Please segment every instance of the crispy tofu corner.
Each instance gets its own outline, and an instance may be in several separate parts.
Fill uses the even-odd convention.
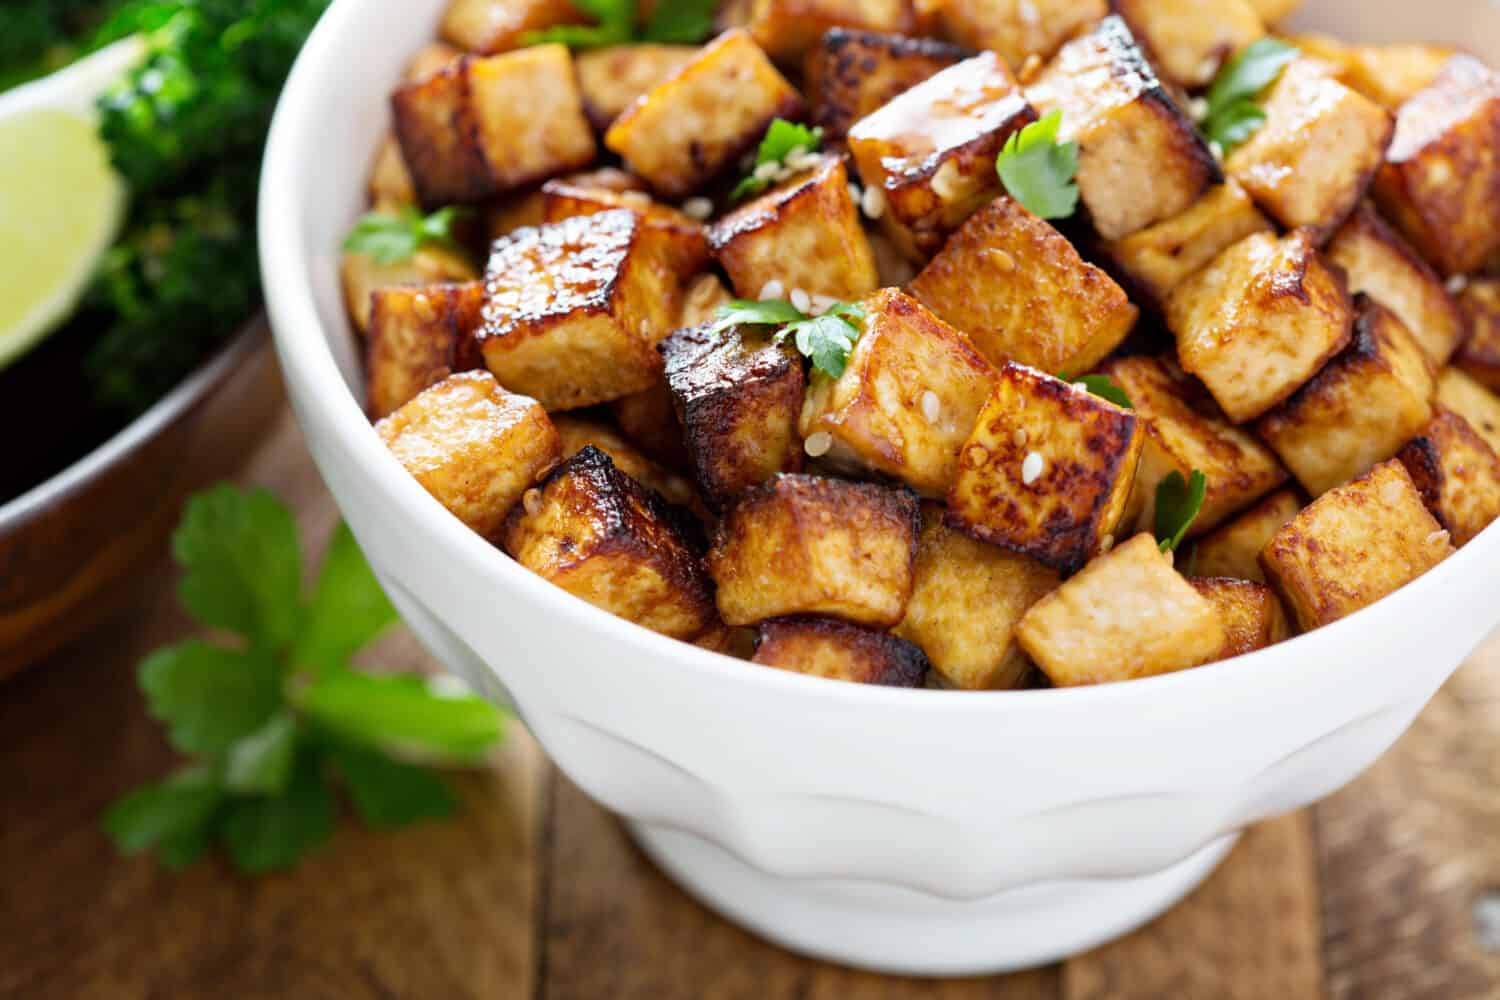
[[[797,616],[769,620],[758,625],[752,663],[834,680],[894,687],[923,687],[929,670],[928,659],[917,646],[892,634],[829,618]]]
[[[1225,632],[1225,643],[1214,657],[1215,661],[1231,658],[1271,646],[1290,637],[1291,628],[1284,606],[1274,592],[1265,584],[1248,580],[1218,577],[1188,577],[1187,582],[1213,605]]]
[[[1500,516],[1500,457],[1461,415],[1439,406],[1431,423],[1401,449],[1397,457],[1408,472],[1431,513],[1449,533],[1455,548],[1464,546]]]

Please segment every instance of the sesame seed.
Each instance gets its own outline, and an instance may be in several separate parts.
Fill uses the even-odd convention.
[[[1224,150],[1221,144],[1217,141],[1210,141],[1208,144],[1209,150],[1216,160],[1222,161],[1224,157]]]
[[[1012,436],[1012,441],[1016,447],[1024,447],[1029,439],[1029,435],[1026,429],[1017,427]]]
[[[1022,480],[1024,485],[1031,485],[1042,475],[1045,469],[1045,460],[1040,453],[1033,451],[1026,455],[1022,465]]]
[[[1028,55],[1017,73],[1017,79],[1024,84],[1029,84],[1034,80],[1044,65],[1042,57],[1037,53],[1033,52]]]
[[[862,193],[860,187],[852,181],[847,184],[847,188],[851,199],[855,204],[860,204],[862,197]]]
[[[1115,540],[1114,534],[1106,534],[1100,542],[1100,554],[1108,553],[1113,547]]]
[[[865,189],[860,200],[861,210],[866,217],[872,219],[879,219],[884,212],[885,202],[883,192],[880,188],[872,186]]]
[[[684,202],[681,207],[682,212],[690,217],[701,221],[709,218],[713,210],[713,204],[708,198],[699,196],[691,198]]]
[[[923,393],[921,404],[923,415],[929,424],[936,424],[941,414],[941,402],[935,391],[928,390]]]
[[[840,301],[833,297],[819,293],[814,293],[811,297],[811,305],[810,314],[815,315],[821,315],[827,312]]]
[[[1086,393],[1090,390],[1086,382],[1080,381],[1076,382],[1072,383],[1071,387],[1076,390]]]
[[[778,279],[770,279],[763,286],[758,297],[760,301],[776,300],[782,298],[784,291],[783,283]]]
[[[990,260],[1000,271],[1009,273],[1016,268],[1016,261],[1010,253],[1000,248],[994,248],[987,251]]]
[[[1213,56],[1209,56],[1200,63],[1196,74],[1203,80],[1212,80],[1219,70],[1219,59]],[[1200,117],[1206,117],[1206,99],[1204,114]]]
[[[535,488],[530,488],[523,495],[523,505],[525,510],[528,515],[534,516],[538,514],[542,507],[542,495],[539,489]]]
[[[948,201],[955,200],[960,192],[958,186],[959,179],[957,166],[951,159],[943,163],[933,175],[930,182],[931,189],[941,200]]]
[[[629,205],[641,208],[648,208],[651,204],[651,198],[642,191],[629,191],[621,192],[620,197],[622,201]]]
[[[1445,287],[1448,292],[1455,295],[1461,293],[1468,285],[1468,275],[1456,274],[1448,278]]]
[[[420,320],[427,323],[435,322],[438,318],[438,313],[436,308],[429,298],[424,294],[416,294],[412,300],[412,310]]]
[[[809,150],[803,146],[800,145],[792,147],[783,157],[783,162],[790,162],[799,159],[808,155]]]
[[[1165,559],[1169,566],[1174,565],[1175,563],[1175,553],[1173,549],[1169,549],[1164,552]]]
[[[832,449],[832,435],[826,431],[820,431],[812,434],[805,439],[804,450],[808,456],[816,458],[826,454]]]
[[[1202,97],[1195,97],[1190,100],[1189,105],[1189,109],[1190,113],[1195,120],[1201,122],[1207,117],[1208,111],[1208,103],[1206,98]]]
[[[1449,538],[1449,532],[1446,530],[1439,530],[1431,533],[1427,536],[1426,541],[1428,545],[1443,544],[1447,542]]]
[[[790,293],[790,301],[795,308],[802,313],[807,314],[811,308],[811,297],[806,291],[800,288],[793,288]]]
[[[757,180],[768,181],[776,178],[782,169],[782,165],[776,161],[759,164],[754,170],[752,176]]]

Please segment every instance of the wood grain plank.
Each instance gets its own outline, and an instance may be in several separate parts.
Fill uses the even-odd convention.
[[[1372,997],[1406,1000],[1467,1000],[1500,996],[1500,952],[1486,949],[1476,932],[1474,904],[1500,889],[1500,636],[1495,636],[1449,681],[1390,752],[1360,779],[1316,808],[1324,881],[1325,961],[1332,1000]]]

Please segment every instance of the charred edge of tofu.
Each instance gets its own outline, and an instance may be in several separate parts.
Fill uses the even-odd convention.
[[[974,151],[993,145],[997,155],[1009,136],[1039,119],[1038,113],[1027,100],[1023,91],[1019,87],[1003,98],[1005,124],[996,130],[980,134],[960,144],[936,150],[914,163],[904,160],[894,163],[886,161],[887,174],[884,184],[885,190],[892,191],[929,182],[948,162],[960,160]],[[995,185],[997,190],[1002,190],[997,179]],[[987,170],[994,172],[993,163]]]
[[[1388,222],[1370,202],[1362,201],[1351,213],[1344,223],[1343,229],[1354,227],[1359,237],[1378,242],[1388,252],[1395,254],[1402,263],[1416,271],[1428,282],[1435,286],[1443,286],[1443,279],[1434,268],[1398,230]],[[1337,232],[1333,240],[1339,239]],[[1461,315],[1460,322],[1466,322]]]
[[[575,216],[533,227],[523,227],[495,240],[484,279],[486,297],[477,334],[480,341],[505,335],[520,327],[552,317],[568,314],[598,315],[608,313],[621,277],[621,265],[635,248],[644,224],[640,216],[630,209],[620,208],[584,216]],[[564,296],[551,296],[539,309],[498,317],[489,299],[496,283],[504,278],[503,257],[513,251],[525,257],[542,248],[558,256],[581,247],[588,253],[577,256],[568,271],[577,277],[566,286]],[[605,275],[602,281],[588,280],[597,275]]]
[[[799,200],[816,197],[819,189],[844,160],[843,156],[828,156],[821,165],[793,181],[776,187],[725,216],[708,228],[706,236],[709,249],[715,253],[720,252],[738,237],[776,222],[781,213]]]
[[[827,639],[850,650],[851,658],[875,669],[861,678],[860,682],[879,686],[922,687],[932,666],[925,653],[915,644],[888,633],[826,617],[797,615],[769,619],[757,625],[754,642],[754,654],[758,655],[763,647],[773,645],[783,637],[791,639],[810,634],[815,637]]]
[[[711,323],[676,331],[656,346],[664,361],[665,375],[678,409],[678,416],[685,428],[689,417],[706,417],[716,428],[727,431],[730,425],[722,421],[738,410],[735,406],[716,407],[713,400],[733,395],[747,383],[768,383],[784,378],[793,367],[802,367],[789,348],[776,344],[767,337],[763,343],[746,343],[742,326],[716,333]],[[725,411],[716,415],[715,408]]]
[[[759,507],[788,496],[805,500],[808,507],[829,510],[862,510],[895,524],[906,523],[911,541],[909,559],[915,559],[921,528],[920,495],[905,485],[884,485],[873,482],[838,479],[808,474],[782,472],[747,491],[733,512],[740,517],[752,513]],[[733,518],[726,518],[718,524],[716,546],[727,539]]]
[[[851,45],[869,49],[878,49],[893,57],[919,57],[960,61],[978,54],[977,50],[931,37],[916,37],[895,33],[886,33],[842,27],[833,27],[824,34],[819,44],[822,51],[834,56],[837,60],[832,68],[840,76],[856,82],[873,67],[857,59],[858,53],[850,53],[845,50]]]
[[[484,153],[479,122],[474,110],[468,69],[475,57],[466,53],[447,65],[425,76],[406,82],[393,92],[389,101],[398,147],[406,161],[415,192],[423,207],[430,210],[452,201],[478,201],[493,194],[495,185],[490,174],[490,164]],[[463,159],[462,174],[466,183],[461,191],[437,191],[424,182],[428,177],[423,165],[428,156],[425,130],[413,128],[405,110],[409,97],[439,88],[448,90],[454,109],[448,124],[457,134],[451,147],[440,154]]]

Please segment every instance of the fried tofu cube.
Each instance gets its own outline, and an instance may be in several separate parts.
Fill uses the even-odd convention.
[[[946,686],[964,690],[1007,689],[1023,686],[1031,665],[1015,640],[1015,627],[1027,610],[1060,583],[1057,571],[1027,557],[973,539],[945,525],[943,507],[931,502],[922,505],[922,524],[914,564],[914,584],[905,617],[893,632],[922,648]]]
[[[1178,86],[1191,90],[1207,87],[1214,79],[1225,61],[1265,35],[1265,27],[1249,0],[1116,0],[1115,10],[1125,18],[1136,36],[1151,54],[1162,75]]]
[[[1472,57],[1461,55],[1449,59],[1433,83],[1404,103],[1397,112],[1394,137],[1373,185],[1373,194],[1381,210],[1444,276],[1476,271],[1500,249],[1500,201],[1494,194],[1500,183],[1500,75]]]
[[[811,106],[813,124],[823,127],[826,138],[844,138],[852,125],[907,90],[944,69],[973,55],[973,51],[935,39],[835,28],[823,35],[806,56],[805,88]]]
[[[746,625],[788,615],[825,615],[877,628],[893,627],[903,619],[912,587],[912,564],[920,517],[918,499],[908,491],[880,486],[797,474],[781,474],[748,492],[719,524],[708,558],[708,570],[717,584],[718,605],[723,620],[730,625]]]
[[[1496,452],[1500,454],[1500,398],[1464,372],[1450,367],[1441,372],[1437,382],[1436,401],[1464,418],[1470,425]]]
[[[562,45],[542,45],[498,56],[466,57],[428,77],[401,85],[392,96],[396,133],[419,200],[429,208],[456,202],[475,202],[589,164],[596,155],[595,139],[583,112],[568,50]]]
[[[1251,5],[1255,11],[1265,25],[1276,25],[1302,6],[1303,0],[1250,0]]]
[[[553,468],[560,459],[560,439],[545,411],[535,400],[507,391],[486,371],[456,373],[424,391],[374,426],[385,445],[424,489],[475,532],[489,539],[498,531],[508,513],[530,487]]]
[[[948,67],[909,89],[851,126],[846,139],[864,186],[881,191],[880,222],[885,232],[911,260],[924,262],[965,219],[1002,189],[994,163],[1008,136],[1036,118],[1007,66],[992,52],[985,52]]]
[[[654,201],[644,192],[632,190],[616,191],[563,179],[553,179],[542,185],[543,215],[546,222],[557,222],[577,216],[595,214],[625,207],[641,216],[646,230],[664,244],[670,267],[681,279],[699,272],[707,263],[709,254],[705,228],[702,223],[675,208]],[[675,310],[676,298],[667,307]]]
[[[578,53],[575,62],[585,113],[597,131],[605,131],[639,97],[667,79],[694,59],[699,51],[697,46],[639,43],[609,46]]]
[[[670,637],[689,640],[717,627],[712,584],[703,567],[698,529],[694,522],[617,468],[606,453],[590,445],[557,467],[534,494],[512,511],[503,528],[503,547],[518,563],[569,593],[626,620]]]
[[[1116,359],[1102,369],[1128,395],[1136,414],[1144,420],[1146,433],[1141,462],[1136,473],[1132,499],[1126,523],[1148,531],[1154,523],[1156,490],[1161,481],[1175,471],[1186,480],[1195,468],[1207,478],[1205,501],[1188,531],[1188,538],[1202,535],[1288,480],[1288,474],[1274,454],[1247,432],[1230,424],[1206,392],[1168,362],[1144,355]]]
[[[650,388],[612,401],[608,404],[615,421],[626,436],[647,455],[672,469],[685,469],[689,467],[690,459],[683,441],[683,431],[676,414],[672,396],[663,376]]]
[[[1086,372],[1117,347],[1133,328],[1139,312],[1124,292],[1104,271],[1085,261],[1061,233],[1004,194],[973,214],[908,286],[913,296],[942,318],[968,335],[980,352],[997,366],[1011,360],[1053,372]]]
[[[924,685],[930,665],[922,650],[910,642],[887,633],[829,618],[798,616],[775,619],[761,623],[757,630],[752,662],[770,667],[836,680],[896,687],[920,687]]]
[[[916,15],[911,0],[752,0],[748,28],[756,42],[774,59],[784,64],[798,64],[829,29],[844,28],[874,32],[915,33]]]
[[[1411,334],[1393,314],[1366,296],[1356,299],[1356,316],[1351,343],[1288,400],[1259,419],[1255,431],[1276,451],[1310,495],[1317,496],[1391,457],[1431,419],[1431,398],[1435,389],[1433,373]]]
[[[1290,637],[1290,626],[1284,606],[1274,592],[1264,583],[1241,579],[1217,577],[1188,577],[1187,582],[1213,605],[1225,632],[1225,643],[1212,659],[1216,661],[1227,659],[1271,646]]]
[[[1316,499],[1278,532],[1262,552],[1261,561],[1268,580],[1286,602],[1301,630],[1307,632],[1350,615],[1411,582],[1454,552],[1448,535],[1424,506],[1422,498],[1402,464],[1394,459],[1380,464],[1365,475]]]
[[[1406,325],[1435,369],[1446,364],[1464,337],[1465,319],[1432,268],[1382,219],[1370,204],[1364,203],[1334,236],[1327,249],[1327,257],[1346,271],[1350,293],[1365,292],[1394,313]]]
[[[619,470],[671,503],[690,511],[701,521],[708,522],[711,518],[691,482],[650,458],[630,442],[615,428],[599,420],[568,414],[557,414],[552,418],[559,435],[565,461],[591,445],[605,453]]]
[[[1119,240],[1104,242],[1103,251],[1134,287],[1138,289],[1160,308],[1171,291],[1193,274],[1210,264],[1221,252],[1249,235],[1274,232],[1272,225],[1238,184],[1231,180],[1212,188],[1185,211],[1142,229]]]
[[[1267,120],[1245,143],[1229,154],[1224,167],[1265,211],[1287,228],[1310,227],[1321,240],[1333,232],[1358,204],[1380,164],[1394,129],[1390,113],[1332,77],[1322,63],[1301,57],[1286,67],[1261,103]]]
[[[605,136],[605,146],[619,155],[662,196],[675,199],[693,194],[737,161],[740,154],[756,145],[774,118],[795,118],[802,109],[802,99],[745,31],[737,29],[728,31],[700,50],[694,59],[640,97],[614,121]]]
[[[960,44],[976,49],[997,51],[1013,69],[1019,69],[1031,55],[1047,58],[1066,40],[1108,13],[1108,0],[935,0],[933,5],[945,34]]]
[[[1075,181],[1095,229],[1105,240],[1116,240],[1186,210],[1211,186],[1223,180],[1218,165],[1194,124],[1163,87],[1125,21],[1116,15],[1104,18],[1091,32],[1065,44],[1025,91],[1039,115],[1062,112],[1057,141],[1079,143],[1079,161]]]
[[[439,70],[456,61],[464,55],[464,49],[438,40],[422,46],[406,65],[403,75],[404,80],[415,80],[423,78]]]
[[[860,212],[849,191],[849,179],[841,156],[823,156],[817,167],[776,187],[720,218],[708,229],[708,243],[716,260],[724,267],[738,296],[755,300],[769,281],[778,280],[786,288],[848,301],[861,298],[879,287],[874,254],[862,228]]]
[[[483,284],[477,281],[461,284],[389,288],[374,292],[367,367],[367,405],[371,416],[377,419],[387,416],[426,389],[455,373],[484,367],[475,336],[483,300]]]
[[[479,276],[473,264],[463,252],[440,245],[427,245],[420,248],[408,259],[387,264],[381,263],[369,254],[346,252],[342,254],[340,271],[345,303],[356,329],[363,334],[369,332],[372,306],[372,294],[379,289],[403,286],[419,286],[474,281]]]
[[[663,370],[654,345],[670,327],[669,305],[676,297],[676,279],[663,244],[650,238],[641,217],[630,210],[613,210],[520,231],[495,244],[485,276],[486,300],[478,338],[488,368],[504,385],[538,398],[548,410],[571,409],[603,402],[650,388]]]
[[[1146,435],[1137,414],[1034,369],[1009,362],[999,370],[997,384],[960,454],[959,469],[948,497],[947,523],[978,539],[1030,556],[1067,574],[1076,571],[1094,555],[1109,548],[1121,523]]]
[[[371,204],[384,203],[390,205],[416,205],[417,195],[398,143],[393,133],[387,135],[382,141],[371,169],[367,183],[367,193]]]
[[[523,37],[528,33],[560,25],[581,23],[584,19],[568,0],[451,0],[438,27],[442,37],[452,44],[470,52],[487,55],[505,52],[523,45]]]
[[[1500,278],[1474,278],[1466,280],[1456,299],[1468,331],[1465,339],[1454,357],[1454,363],[1470,376],[1492,390],[1500,389]]]
[[[1308,232],[1296,231],[1280,239],[1268,233],[1256,233],[1233,245],[1207,267],[1182,283],[1169,295],[1165,313],[1167,325],[1176,338],[1180,366],[1204,382],[1233,424],[1248,422],[1289,397],[1349,342],[1354,311],[1341,274],[1328,266]]]
[[[822,451],[820,434],[830,443],[821,457],[832,464],[856,470],[871,469],[899,479],[927,497],[945,496],[957,472],[958,456],[995,384],[996,372],[964,336],[898,289],[883,289],[865,303],[864,329],[837,380],[818,370],[813,373],[798,426],[811,451]]]
[[[1431,513],[1448,532],[1455,546],[1462,547],[1500,516],[1500,457],[1464,418],[1439,405],[1432,421],[1424,431],[1403,447],[1397,457],[1411,477]]]
[[[1227,577],[1265,583],[1265,577],[1259,563],[1259,554],[1274,535],[1301,510],[1302,504],[1294,488],[1287,488],[1276,491],[1220,527],[1195,541],[1186,565],[1192,573],[1208,577]]]
[[[1226,633],[1216,609],[1177,572],[1150,534],[1137,535],[1098,558],[1026,611],[1016,631],[1020,645],[1056,687],[1112,682],[1157,675],[1197,666],[1212,660],[1225,645]]]
[[[1402,104],[1433,83],[1447,61],[1456,53],[1449,47],[1424,44],[1352,45],[1346,52],[1340,77],[1343,82],[1365,96],[1392,111],[1398,110]]]
[[[801,470],[804,451],[796,428],[807,384],[801,359],[791,345],[774,343],[763,328],[740,327],[715,333],[710,325],[679,330],[659,345],[669,387],[698,485],[712,507],[724,508],[746,491],[780,472]]]

